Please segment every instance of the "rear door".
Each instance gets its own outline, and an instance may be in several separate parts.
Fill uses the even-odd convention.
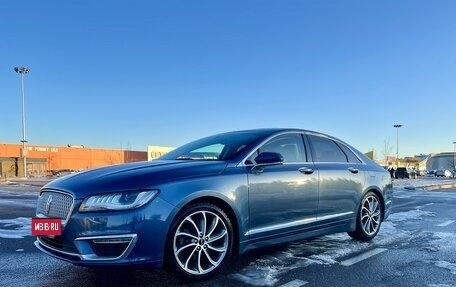
[[[355,216],[358,206],[359,201],[362,195],[365,179],[364,173],[359,166],[362,162],[351,151],[347,146],[330,138],[319,135],[308,134],[308,138],[310,143],[312,158],[315,165],[315,169],[319,171],[319,195],[317,217],[317,222],[328,221],[335,221],[349,218]]]

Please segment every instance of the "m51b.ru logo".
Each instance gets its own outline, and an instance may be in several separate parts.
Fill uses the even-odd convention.
[[[50,235],[61,235],[61,226],[62,228],[61,219],[59,218],[32,218],[32,224],[31,226],[32,230],[32,234],[33,236]]]

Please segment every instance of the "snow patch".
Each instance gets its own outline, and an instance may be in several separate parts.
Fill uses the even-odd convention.
[[[277,277],[279,274],[279,269],[275,267],[271,266],[269,267],[265,266],[260,268],[253,268],[242,273],[236,273],[229,276],[229,278],[251,285],[256,286],[272,286],[278,281]]]
[[[456,247],[456,234],[452,233],[438,232],[433,233],[435,239],[429,242],[436,250],[442,250],[455,251]]]
[[[418,209],[414,209],[416,210],[412,210],[405,212],[400,212],[391,214],[388,218],[388,221],[396,222],[400,222],[414,220],[420,220],[425,216],[433,217],[435,216],[435,212],[425,211]]]
[[[442,178],[440,179],[432,177],[421,177],[423,178],[413,179],[396,179],[392,182],[394,187],[399,187],[409,189],[420,188],[428,186],[443,185],[449,184],[456,183],[456,180],[453,178]]]
[[[0,238],[7,238],[18,239],[23,238],[26,236],[31,236],[31,218],[19,217],[20,218],[12,219],[4,219],[0,220]]]
[[[387,221],[382,223],[380,231],[373,241],[365,243],[353,240],[345,233],[340,233],[317,238],[310,241],[305,241],[289,244],[287,249],[282,251],[277,251],[270,255],[264,256],[256,260],[239,272],[227,277],[250,285],[259,286],[272,286],[277,282],[280,275],[294,269],[305,267],[316,264],[321,265],[328,265],[337,264],[339,259],[351,254],[360,253],[371,248],[373,246],[385,246],[395,242],[404,242],[411,238],[411,233],[408,231],[396,228],[397,224],[405,221],[420,220],[424,217],[433,217],[436,213],[420,210],[418,206],[417,209],[406,212],[395,213],[390,215]],[[455,240],[446,234],[440,234],[437,240]],[[443,243],[439,241],[435,243],[449,245],[449,243]],[[451,246],[456,246],[453,242]]]
[[[36,208],[36,200],[23,200],[19,202],[18,201],[8,200],[4,200],[4,199],[0,201],[0,206],[15,207],[21,207],[34,208],[32,209]]]
[[[22,190],[16,190],[12,191],[4,190],[0,190],[0,195],[5,195],[9,196],[20,197],[25,196],[30,197],[30,195],[33,195],[37,197],[38,199],[39,193],[38,191]]]
[[[449,270],[452,274],[456,275],[456,263],[451,263],[446,261],[440,260],[436,261],[427,261],[427,263],[431,263],[435,264],[435,266]]]
[[[400,239],[401,240],[409,237],[409,233],[398,231],[392,223],[386,224],[388,232],[380,232],[373,243],[364,243],[353,240],[345,233],[330,235],[308,241],[304,241],[290,244],[286,250],[274,252],[273,254],[257,259],[248,266],[239,272],[227,277],[247,284],[257,286],[272,286],[277,282],[280,275],[294,269],[306,267],[313,265],[330,265],[338,263],[338,259],[351,254],[361,252],[370,248],[375,244],[383,244]]]

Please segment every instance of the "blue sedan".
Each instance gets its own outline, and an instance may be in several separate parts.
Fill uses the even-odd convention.
[[[345,231],[356,240],[367,241],[373,239],[391,210],[393,197],[391,179],[389,173],[351,146],[333,137],[317,132],[295,129],[259,129],[225,133],[200,139],[176,149],[154,161],[123,164],[94,169],[66,176],[53,181],[42,188],[37,204],[37,218],[61,218],[63,227],[61,236],[38,236],[35,245],[43,252],[76,265],[99,266],[145,265],[155,268],[164,267],[182,277],[189,279],[206,279],[223,268],[232,256],[257,248]]]

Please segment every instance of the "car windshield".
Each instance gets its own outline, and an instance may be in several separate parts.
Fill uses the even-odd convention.
[[[261,134],[251,133],[227,133],[204,138],[182,146],[170,152],[159,158],[162,160],[230,160],[242,153],[249,147],[257,142],[261,138]]]

